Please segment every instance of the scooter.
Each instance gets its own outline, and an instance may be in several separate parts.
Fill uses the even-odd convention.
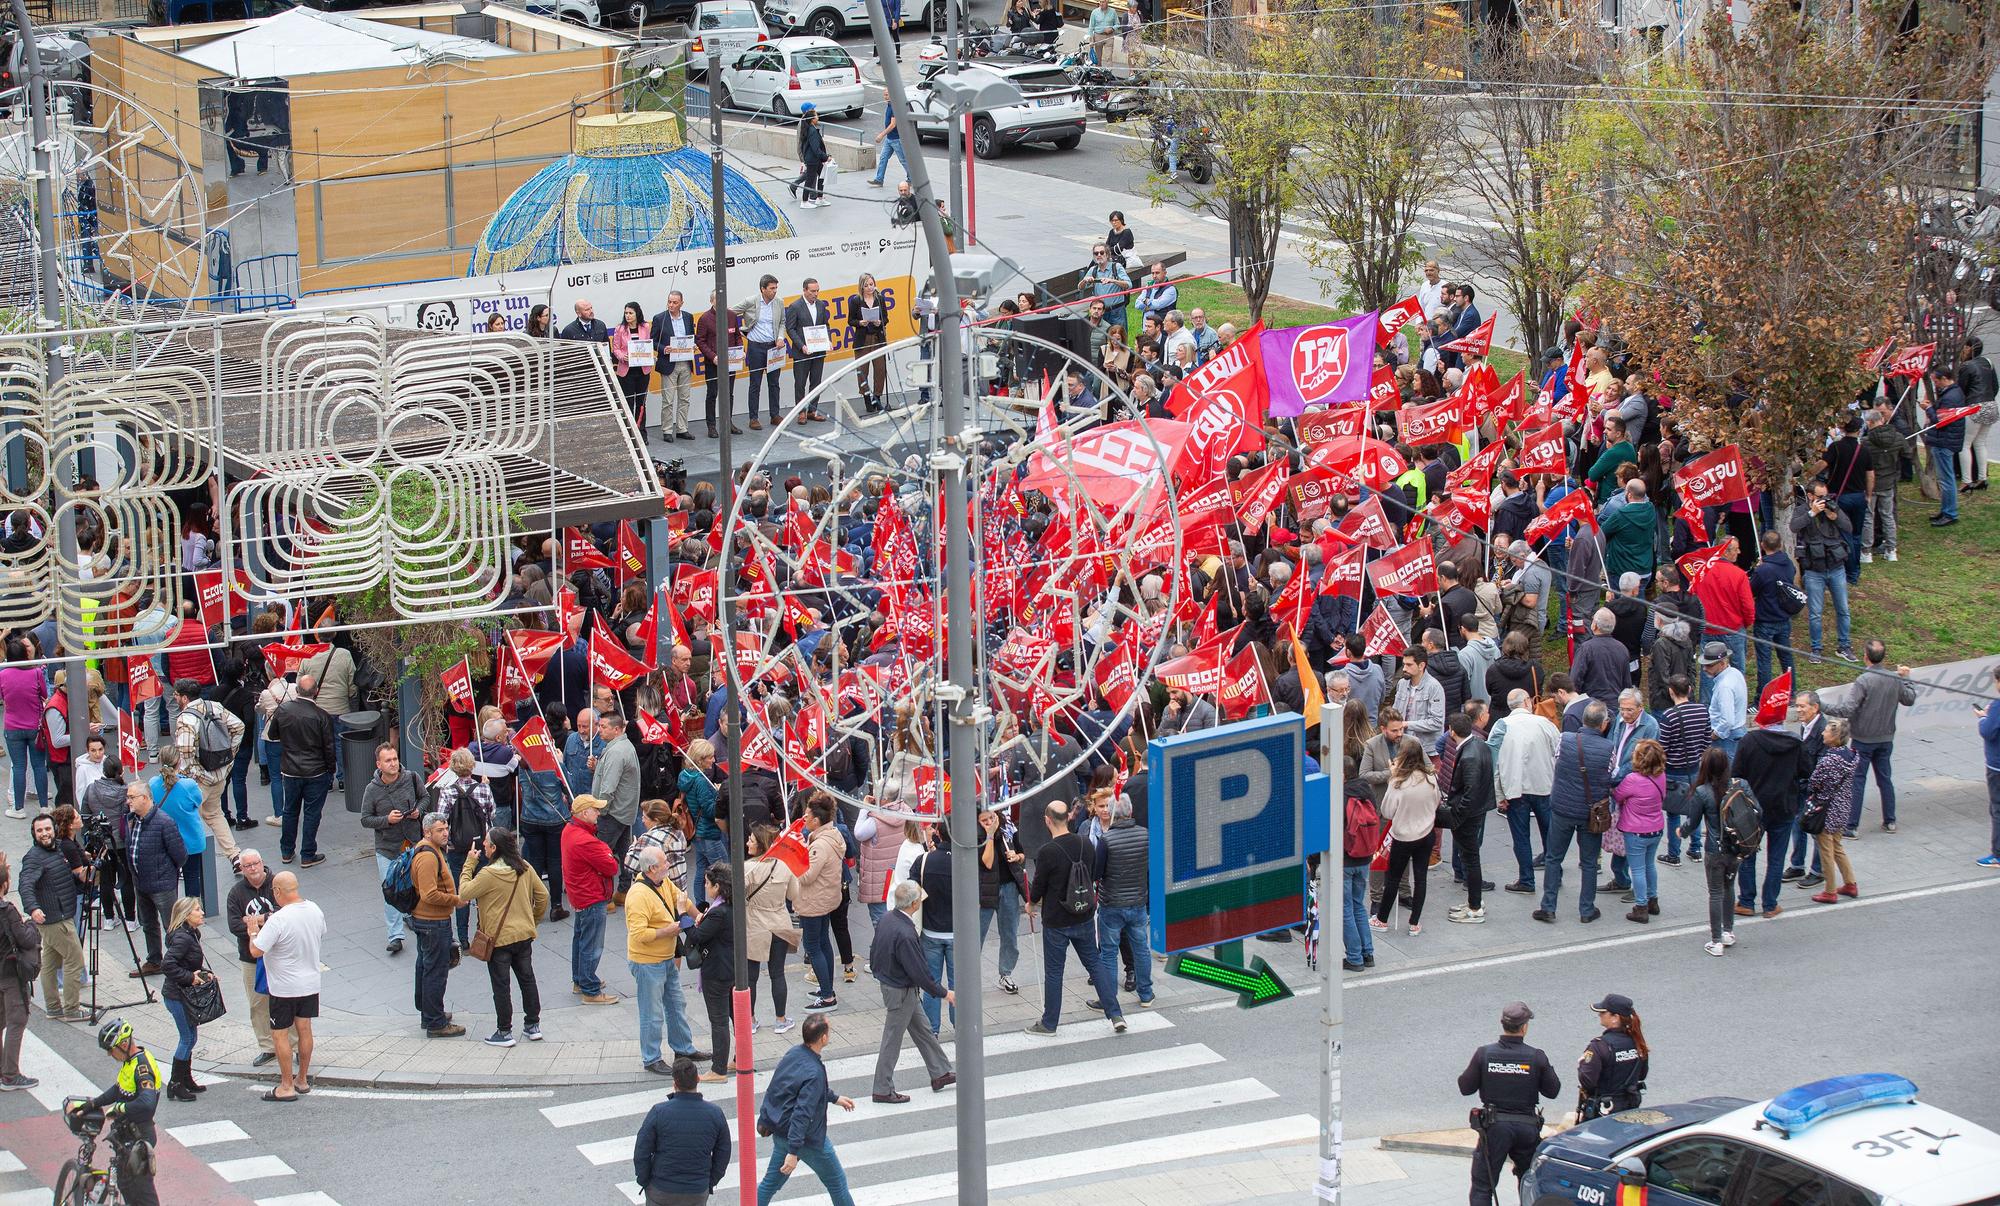
[[[1082,91],[1087,109],[1100,114],[1108,121],[1117,122],[1148,112],[1151,104],[1151,89],[1136,76],[1121,76],[1107,68],[1090,63],[1081,51],[1063,57],[1057,64]]]
[[[1171,145],[1176,169],[1185,171],[1194,184],[1205,187],[1213,178],[1215,169],[1209,128],[1203,126],[1178,124],[1171,116],[1149,109],[1149,123],[1152,135],[1150,158],[1154,171],[1166,173],[1169,166],[1169,150]]]

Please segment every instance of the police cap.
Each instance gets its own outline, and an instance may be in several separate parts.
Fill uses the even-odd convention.
[[[1634,1013],[1634,1004],[1630,998],[1622,994],[1612,993],[1605,996],[1602,1000],[1591,1007],[1594,1012],[1607,1012],[1628,1016]]]

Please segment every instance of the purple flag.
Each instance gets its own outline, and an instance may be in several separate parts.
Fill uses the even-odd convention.
[[[1378,312],[1371,312],[1333,323],[1266,331],[1261,337],[1260,351],[1269,393],[1269,414],[1296,417],[1309,406],[1359,402],[1367,399],[1372,373]]]

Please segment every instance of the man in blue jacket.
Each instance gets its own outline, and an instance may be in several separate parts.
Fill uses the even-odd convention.
[[[145,933],[146,961],[128,975],[133,978],[161,974],[163,927],[181,887],[181,867],[189,856],[176,823],[157,807],[148,786],[136,782],[128,785],[125,854],[136,890],[137,914]]]
[[[819,1175],[834,1206],[854,1206],[845,1175],[827,1133],[827,1109],[830,1104],[852,1112],[856,1105],[850,1098],[832,1093],[822,1054],[830,1038],[830,1027],[824,1014],[812,1014],[801,1025],[801,1043],[787,1051],[775,1067],[758,1115],[757,1130],[773,1139],[771,1157],[758,1188],[758,1206],[767,1206],[802,1160]]]
[[[699,1073],[695,1062],[684,1057],[676,1060],[673,1069],[674,1093],[650,1109],[635,1140],[634,1164],[637,1181],[644,1193],[645,1206],[704,1206],[730,1165],[731,1141],[725,1116],[717,1106],[704,1100],[698,1091]]]
[[[1962,420],[1939,426],[1939,413],[1966,405],[1964,393],[1956,383],[1951,370],[1936,366],[1932,372],[1935,389],[1935,401],[1926,417],[1929,425],[1920,438],[1929,447],[1940,494],[1940,510],[1929,519],[1932,526],[1948,526],[1959,521],[1957,473],[1959,453],[1963,450],[1966,424]]]
[[[1602,843],[1602,834],[1588,832],[1587,822],[1592,802],[1608,798],[1621,775],[1613,770],[1613,745],[1605,734],[1610,710],[1594,698],[1582,710],[1579,730],[1563,733],[1559,746],[1550,801],[1551,817],[1546,841],[1544,890],[1540,908],[1533,913],[1534,920],[1553,924],[1562,880],[1562,863],[1574,838],[1579,850],[1580,876],[1580,922],[1591,923],[1602,915],[1594,905]]]
[[[1771,680],[1773,656],[1783,672],[1793,671],[1794,661],[1791,646],[1796,610],[1787,610],[1786,587],[1795,587],[1797,573],[1793,562],[1783,547],[1783,538],[1777,531],[1767,530],[1761,536],[1762,558],[1748,578],[1755,605],[1754,634],[1759,690]]]

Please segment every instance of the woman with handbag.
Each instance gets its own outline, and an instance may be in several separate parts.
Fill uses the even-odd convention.
[[[1380,809],[1390,839],[1386,883],[1396,884],[1407,869],[1414,878],[1408,916],[1408,933],[1413,936],[1421,933],[1420,921],[1426,898],[1429,860],[1434,840],[1440,795],[1435,771],[1417,739],[1404,737],[1398,745]],[[1370,924],[1373,929],[1386,931],[1398,897],[1392,892],[1384,891]]]
[[[1853,823],[1855,772],[1860,763],[1860,754],[1851,747],[1849,722],[1842,718],[1828,721],[1823,734],[1824,749],[1808,781],[1806,806],[1801,815],[1801,826],[1818,825],[1817,830],[1807,829],[1816,839],[1823,878],[1822,890],[1810,897],[1814,903],[1836,904],[1841,897],[1858,898],[1858,885],[1844,846],[1844,830]]]
[[[205,919],[200,899],[184,897],[176,901],[170,913],[162,963],[162,997],[179,1033],[167,1091],[169,1099],[191,1103],[206,1088],[193,1083],[190,1059],[197,1040],[199,1025],[222,1015],[221,998],[215,975],[207,968],[199,931]]]
[[[731,1036],[731,999],[733,991],[734,955],[731,926],[730,867],[719,863],[706,869],[705,884],[709,906],[684,940],[683,955],[689,946],[699,953],[699,981],[710,1027],[712,1058],[711,1071],[702,1075],[703,1082],[726,1083],[730,1060]]]
[[[769,966],[772,998],[776,1015],[774,1033],[785,1034],[793,1026],[787,1015],[788,991],[784,970],[787,953],[798,945],[802,932],[793,925],[787,905],[797,896],[797,879],[787,865],[767,855],[779,836],[776,828],[762,824],[751,831],[748,848],[750,859],[744,869],[746,945],[753,1019],[752,1034],[760,1029],[755,1017],[758,976],[762,967]]]
[[[494,827],[466,859],[460,877],[460,894],[477,907],[477,930],[472,936],[468,952],[488,965],[496,1017],[496,1030],[484,1043],[498,1047],[514,1047],[509,972],[520,987],[525,1036],[531,1041],[541,1041],[539,991],[533,968],[532,951],[539,924],[551,905],[548,889],[520,853],[518,837],[510,830]]]

